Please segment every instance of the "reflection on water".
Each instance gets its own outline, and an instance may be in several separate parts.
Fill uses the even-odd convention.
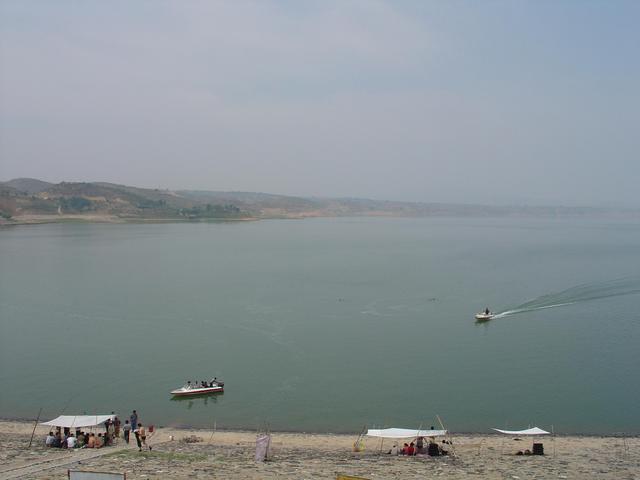
[[[171,399],[172,402],[183,402],[187,410],[191,410],[194,405],[200,404],[206,406],[210,403],[215,404],[218,402],[218,396],[224,395],[224,392],[214,392],[212,393],[204,394],[200,395],[187,397],[173,396]]]

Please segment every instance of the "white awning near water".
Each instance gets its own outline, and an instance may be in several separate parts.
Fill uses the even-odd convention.
[[[503,434],[512,435],[547,435],[551,433],[541,429],[537,427],[533,427],[528,429],[516,431],[507,430],[503,430],[495,428],[492,429]]]
[[[62,415],[54,419],[47,422],[43,422],[43,425],[46,425],[60,427],[76,428],[83,427],[91,427],[99,425],[110,419],[114,419],[117,415],[112,414],[110,415]]]
[[[366,434],[367,436],[383,438],[395,438],[399,439],[404,438],[431,437],[447,435],[447,430],[418,430],[399,428],[388,428],[386,429],[369,429]]]

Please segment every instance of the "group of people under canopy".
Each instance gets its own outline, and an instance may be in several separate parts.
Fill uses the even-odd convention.
[[[376,429],[369,429],[366,434],[368,437],[376,437],[384,439],[412,439],[411,443],[404,443],[402,448],[398,448],[398,443],[394,443],[390,450],[386,454],[395,455],[405,455],[409,456],[418,455],[427,455],[431,456],[448,455],[447,445],[453,445],[450,440],[444,439],[440,441],[436,441],[436,437],[442,437],[448,435],[447,430],[435,430],[432,426],[430,430],[417,430],[398,428]],[[535,438],[542,435],[550,435],[550,432],[541,429],[537,427],[520,430],[503,430],[494,428],[493,430],[503,434],[517,437],[522,436],[531,436]],[[542,443],[533,443],[533,450],[518,451],[517,455],[544,455]]]
[[[120,425],[120,421],[114,413],[110,415],[99,415],[61,416],[42,424],[55,427],[55,430],[50,431],[45,440],[46,447],[63,448],[98,448],[113,445],[115,437],[119,435]],[[85,430],[94,428],[99,426],[104,426],[104,432],[90,432]]]
[[[56,428],[50,431],[45,440],[45,445],[49,447],[70,448],[100,448],[116,444],[122,431],[125,442],[129,444],[131,432],[133,434],[140,452],[143,446],[151,451],[151,446],[146,443],[147,433],[145,428],[139,420],[135,409],[123,425],[115,412],[109,415],[63,415],[42,424]],[[150,434],[154,431],[154,427],[150,424],[149,429]],[[104,432],[94,431],[94,429],[99,430],[104,429]]]
[[[196,380],[192,382],[191,380],[187,381],[183,388],[189,389],[208,388],[212,388],[218,386],[222,386],[225,384],[222,382],[217,380],[217,377],[215,377],[208,382],[206,380],[202,380],[198,381]]]
[[[446,446],[452,443],[448,440],[444,439],[437,443],[436,437],[446,436],[449,433],[445,430],[436,430],[432,427],[428,430],[417,430],[397,428],[377,429],[369,429],[366,435],[372,437],[395,439],[413,439],[413,441],[404,444],[402,448],[398,447],[398,443],[394,443],[390,450],[386,454],[411,456],[418,455],[426,455],[433,456],[448,455],[449,452]]]

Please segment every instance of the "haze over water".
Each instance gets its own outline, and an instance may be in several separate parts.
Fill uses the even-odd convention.
[[[126,415],[135,407],[147,423],[254,428],[265,421],[274,429],[358,432],[363,425],[413,427],[434,425],[437,413],[453,431],[485,431],[491,427],[552,426],[559,432],[640,432],[640,415],[637,411],[640,320],[637,307],[640,285],[640,224],[607,220],[457,219],[398,219],[358,218],[218,223],[136,225],[61,224],[0,230],[0,382],[5,386],[0,397],[0,417],[34,417],[43,406],[43,416],[116,411]],[[172,402],[168,392],[188,380],[213,378],[224,378],[227,392],[215,397]],[[480,326],[474,323],[473,314],[485,307],[508,314]]]

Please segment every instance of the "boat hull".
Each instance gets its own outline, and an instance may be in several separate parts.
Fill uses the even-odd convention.
[[[183,388],[170,391],[171,395],[180,397],[191,396],[204,395],[216,393],[221,393],[224,391],[224,387],[220,386],[215,387],[199,388],[183,389]]]
[[[491,320],[494,316],[494,314],[477,313],[475,316],[476,321],[481,322],[483,322]]]

